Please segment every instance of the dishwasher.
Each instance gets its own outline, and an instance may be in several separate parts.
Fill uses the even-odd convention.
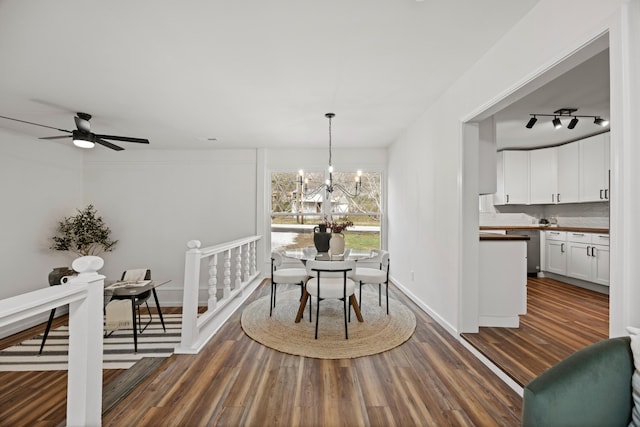
[[[527,275],[531,277],[536,277],[538,272],[540,271],[540,230],[506,230],[506,234],[511,235],[519,235],[528,236],[529,240],[526,241],[527,247]]]

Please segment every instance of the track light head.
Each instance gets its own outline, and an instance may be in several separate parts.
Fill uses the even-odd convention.
[[[562,127],[562,125],[561,121],[558,117],[554,117],[553,121],[552,122],[555,129],[558,129]]]
[[[569,129],[574,129],[577,124],[579,120],[577,117],[573,117],[567,127]]]
[[[534,116],[532,116],[529,121],[526,125],[526,128],[530,129],[534,126],[538,119]]]
[[[596,117],[594,120],[594,123],[600,126],[607,126],[609,123],[609,121],[600,117]]]

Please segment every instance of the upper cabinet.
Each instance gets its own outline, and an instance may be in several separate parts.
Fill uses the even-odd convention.
[[[609,185],[609,166],[610,150],[609,133],[604,133],[559,146],[525,151],[503,151],[498,153],[497,173],[498,189],[494,201],[495,205],[512,204],[549,204],[608,201],[610,196]]]
[[[532,150],[529,152],[530,188],[530,204],[546,204],[557,203],[558,187],[558,151],[557,147],[551,147],[542,149]]]
[[[609,133],[605,133],[587,138],[580,141],[580,162],[581,166],[580,177],[580,201],[585,202],[604,201],[609,200],[609,169],[610,147]]]
[[[558,193],[556,197],[556,203],[575,203],[580,201],[580,142],[577,141],[557,147],[558,153],[558,164],[557,175],[558,179],[557,186]]]
[[[497,164],[498,183],[496,196],[494,204],[528,204],[529,198],[529,151],[508,151],[506,150],[498,153]]]

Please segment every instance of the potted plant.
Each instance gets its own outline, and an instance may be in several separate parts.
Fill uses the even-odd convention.
[[[113,250],[118,241],[110,238],[111,231],[100,216],[98,216],[95,207],[91,204],[82,210],[77,210],[78,213],[74,216],[64,218],[58,223],[57,232],[52,238],[53,242],[49,249],[60,251],[70,251],[80,256],[97,255],[103,252],[109,252]],[[49,281],[50,285],[57,285],[63,275],[73,274],[73,271],[65,267],[54,268],[49,277]]]

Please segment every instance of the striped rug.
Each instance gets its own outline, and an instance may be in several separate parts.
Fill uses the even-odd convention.
[[[141,359],[147,357],[164,358],[173,354],[175,347],[180,343],[181,325],[181,314],[166,314],[163,315],[166,328],[164,332],[158,316],[154,314],[152,322],[142,334],[138,333],[138,352],[134,354],[133,334],[132,329],[124,329],[115,331],[108,337],[104,337],[104,369],[128,369]],[[34,371],[67,370],[68,366],[68,326],[63,326],[50,331],[42,355],[38,354],[43,334],[38,335],[15,346],[0,351],[0,371]]]

